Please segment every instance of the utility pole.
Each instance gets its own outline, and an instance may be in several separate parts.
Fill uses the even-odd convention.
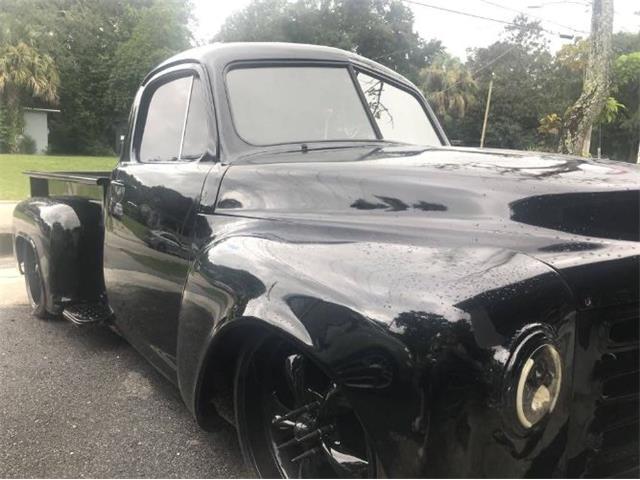
[[[493,82],[493,73],[492,73],[489,85],[486,108],[485,110],[483,123],[481,136],[480,143],[480,148],[484,147],[485,136],[488,119],[488,114],[489,114]]]

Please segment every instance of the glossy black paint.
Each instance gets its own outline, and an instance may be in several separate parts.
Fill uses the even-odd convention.
[[[65,304],[81,301],[96,301],[104,296],[105,289],[102,271],[104,232],[102,205],[104,183],[109,174],[92,172],[77,174],[40,174],[30,173],[31,178],[44,182],[51,197],[33,197],[18,204],[14,211],[13,229],[16,255],[18,262],[22,261],[25,245],[29,245],[36,251],[44,280],[46,309],[51,313],[59,313]]]
[[[105,203],[106,234],[104,267],[107,297],[125,336],[180,389],[183,398],[202,426],[211,427],[213,401],[220,413],[230,412],[231,379],[239,349],[254,338],[275,333],[295,343],[344,389],[373,442],[386,476],[529,476],[578,475],[586,470],[597,449],[592,440],[600,393],[592,381],[601,361],[602,337],[593,333],[622,310],[637,324],[640,285],[639,172],[637,166],[537,153],[451,148],[440,129],[443,147],[426,148],[377,142],[340,142],[258,148],[244,143],[234,132],[224,86],[224,71],[237,62],[337,62],[377,73],[413,89],[404,78],[366,59],[334,49],[286,44],[240,44],[206,47],[181,54],[152,71],[146,83],[169,69],[200,65],[210,82],[212,147],[199,162],[153,165],[137,163],[132,148],[125,149],[119,167],[113,172]],[[563,361],[563,384],[558,405],[550,417],[530,432],[523,432],[514,421],[510,399],[512,354],[520,338],[537,327],[552,332]],[[41,226],[47,206],[62,205],[69,219],[87,200],[49,198],[30,200],[18,208],[18,229],[37,242],[43,263],[53,261]],[[151,238],[166,230],[181,246],[162,250]],[[133,107],[129,147],[135,139],[136,102]],[[91,274],[82,264],[68,274]],[[86,248],[71,242],[65,248]]]
[[[213,166],[207,163],[163,164],[120,164],[114,172],[110,188],[108,212],[122,208],[122,216],[110,214],[106,215],[105,278],[110,306],[117,315],[118,328],[135,343],[137,348],[164,373],[175,381],[176,360],[177,321],[181,304],[182,290],[191,264],[193,227],[198,205],[198,199],[206,174]],[[159,233],[172,236],[181,243],[177,248],[166,248],[165,244],[153,242],[153,237]]]

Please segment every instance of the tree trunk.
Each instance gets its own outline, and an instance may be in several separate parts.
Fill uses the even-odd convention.
[[[562,133],[559,148],[560,152],[589,156],[590,139],[593,123],[604,107],[609,94],[610,86],[610,76],[612,48],[613,0],[593,0],[591,25],[590,46],[587,67],[585,72],[582,92],[575,104],[568,109],[564,117]]]

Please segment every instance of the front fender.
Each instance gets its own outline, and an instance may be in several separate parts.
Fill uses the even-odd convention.
[[[238,234],[224,237],[203,250],[187,280],[178,333],[178,370],[180,389],[187,404],[197,414],[198,393],[205,362],[224,340],[225,332],[252,319],[297,343],[344,388],[374,443],[387,476],[473,476],[496,475],[520,476],[535,471],[536,462],[558,438],[569,413],[566,403],[560,403],[544,434],[533,442],[511,437],[503,422],[501,394],[502,380],[514,337],[527,325],[545,323],[558,332],[566,359],[572,358],[572,313],[575,309],[572,294],[556,272],[543,263],[519,252],[485,247],[456,247],[408,245],[366,235],[343,241],[316,240],[324,235],[307,231],[301,239],[299,229],[280,226],[277,234]]]
[[[103,231],[102,208],[100,202],[78,197],[34,197],[21,202],[14,208],[13,219],[14,249],[20,263],[21,253],[17,243],[22,239],[28,241],[37,252],[45,285],[46,304],[51,313],[58,313],[65,303],[76,301],[95,301],[104,291],[104,286],[102,265]]]

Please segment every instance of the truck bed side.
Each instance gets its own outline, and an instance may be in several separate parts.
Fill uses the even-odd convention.
[[[31,197],[19,203],[13,212],[13,230],[15,255],[21,268],[28,248],[34,251],[43,278],[46,301],[46,312],[58,314],[66,305],[87,302],[97,302],[104,296],[103,259],[104,226],[103,219],[103,203],[111,172],[29,172],[24,173],[30,177]]]

